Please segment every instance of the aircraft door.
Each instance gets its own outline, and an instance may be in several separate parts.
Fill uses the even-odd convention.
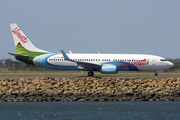
[[[156,65],[156,62],[154,58],[152,60],[152,65]]]

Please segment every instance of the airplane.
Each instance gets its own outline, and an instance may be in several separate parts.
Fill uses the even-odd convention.
[[[86,54],[80,53],[82,54],[72,53],[70,50],[70,53],[66,53],[62,50],[61,49],[61,53],[53,53],[46,51],[40,49],[34,46],[34,45],[23,32],[18,26],[17,24],[10,24],[11,30],[13,37],[17,53],[17,54],[12,53],[8,53],[8,54],[13,55],[16,59],[17,60],[24,62],[27,64],[35,65],[41,67],[53,69],[64,70],[74,70],[89,71],[87,76],[91,76],[95,75],[93,71],[98,71],[102,74],[115,74],[119,72],[117,71],[155,71],[155,76],[158,76],[158,72],[171,67],[173,66],[173,64],[162,57],[154,55],[140,54],[99,54],[101,53],[95,54]]]

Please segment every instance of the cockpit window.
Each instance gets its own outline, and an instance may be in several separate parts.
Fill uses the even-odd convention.
[[[168,61],[165,59],[161,59],[161,61]]]

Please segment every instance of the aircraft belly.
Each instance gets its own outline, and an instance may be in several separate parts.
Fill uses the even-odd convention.
[[[158,66],[151,65],[147,66],[138,66],[139,71],[140,70],[147,71],[151,71],[162,70],[163,69],[162,66]]]

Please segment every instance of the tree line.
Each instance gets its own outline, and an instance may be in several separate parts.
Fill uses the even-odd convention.
[[[174,64],[174,66],[170,68],[165,70],[166,71],[173,71],[171,72],[175,71],[179,71],[180,69],[180,58],[172,59],[170,58],[166,59]]]
[[[33,65],[29,65],[23,62],[18,61],[10,58],[3,58],[5,59],[1,59],[0,62],[0,68],[8,68],[9,71],[55,71],[52,69],[43,68]]]

